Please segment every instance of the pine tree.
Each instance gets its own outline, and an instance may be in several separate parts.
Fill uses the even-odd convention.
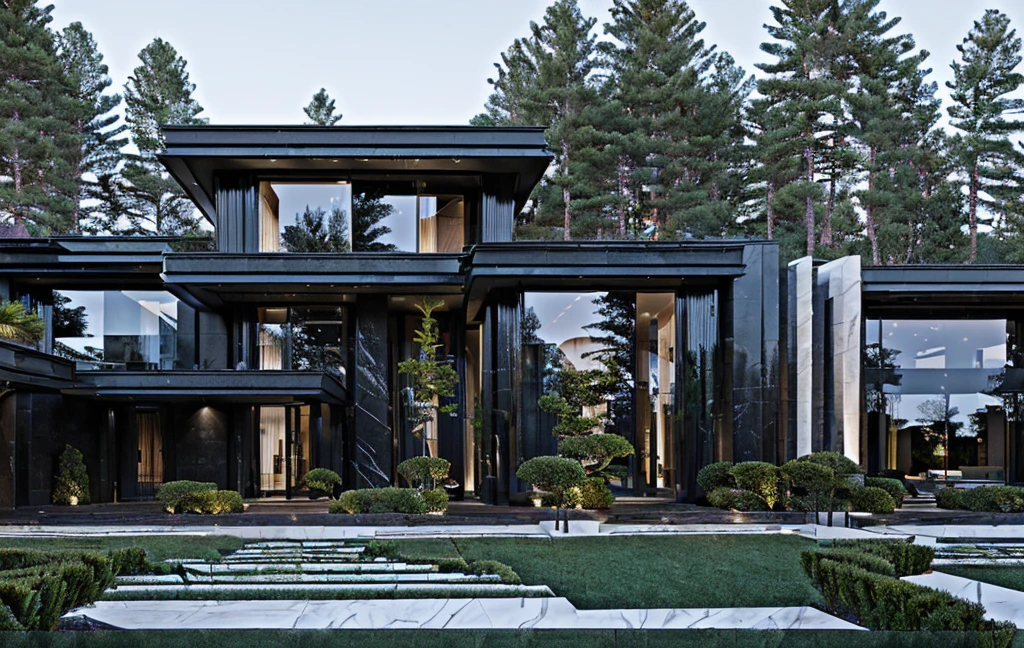
[[[781,6],[770,7],[776,24],[765,26],[775,42],[762,43],[761,50],[779,59],[771,64],[758,64],[759,68],[772,76],[758,81],[758,92],[766,98],[761,110],[762,121],[773,126],[772,132],[763,132],[759,139],[760,150],[771,150],[775,168],[792,168],[799,161],[801,172],[798,178],[788,179],[782,174],[769,174],[789,180],[784,186],[771,187],[775,218],[782,216],[794,221],[799,217],[793,208],[801,205],[806,254],[814,255],[818,223],[816,209],[824,196],[817,178],[824,170],[830,185],[825,213],[830,216],[846,155],[840,156],[829,149],[840,145],[843,137],[842,127],[848,124],[842,102],[849,85],[843,58],[845,44],[842,35],[842,12],[838,0],[782,0]],[[823,228],[826,242],[831,243],[830,226]]]
[[[329,214],[321,207],[311,208],[308,204],[303,214],[296,214],[296,223],[284,227],[281,237],[284,248],[290,252],[323,253],[340,253],[349,252],[351,248],[348,238],[347,217],[346,213],[335,206]]]
[[[952,125],[963,134],[958,153],[959,166],[968,187],[968,227],[970,239],[969,263],[975,262],[978,254],[978,227],[981,220],[990,221],[996,216],[1006,216],[1019,210],[1022,182],[1020,167],[1024,157],[1014,147],[1010,137],[1024,130],[1022,123],[1006,118],[1011,114],[1024,111],[1024,100],[1009,97],[1024,84],[1024,75],[1015,71],[1021,62],[1022,41],[1010,27],[1009,17],[997,10],[990,9],[976,22],[962,44],[957,46],[962,60],[952,63],[953,81],[947,82],[953,103],[948,110]],[[981,208],[988,212],[987,217],[980,214]]]
[[[155,155],[164,147],[159,126],[166,124],[205,124],[207,120],[197,116],[203,109],[193,97],[195,85],[190,83],[185,61],[170,43],[157,38],[139,53],[141,65],[136,67],[125,86],[126,120],[134,143],[139,150],[138,154],[130,157],[124,172],[131,208],[128,217],[130,224],[128,231],[135,234],[181,235],[195,231],[199,225],[194,206],[174,180],[165,171]]]
[[[487,79],[488,84],[494,87],[485,107],[486,112],[475,116],[471,121],[471,125],[482,126],[515,126],[538,125],[529,112],[528,96],[533,90],[537,81],[537,70],[536,63],[530,55],[524,39],[518,39],[501,55],[502,63],[493,63],[498,72],[496,77]]]
[[[33,0],[7,0],[0,4],[0,176],[11,179],[0,184],[0,213],[13,223],[11,230],[22,235],[66,232],[70,230],[73,206],[74,180],[65,153],[78,147],[78,137],[73,125],[82,113],[84,107],[76,99],[57,58],[53,35],[49,28],[53,6],[38,8]]]
[[[123,157],[121,150],[127,143],[127,125],[122,123],[115,111],[121,104],[121,95],[105,93],[112,83],[108,75],[108,69],[92,35],[78,21],[64,28],[58,38],[58,53],[64,74],[76,91],[75,96],[86,110],[76,121],[74,125],[79,147],[69,155],[75,182],[73,221],[75,231],[95,232],[113,230],[122,213],[120,197],[113,194],[120,191],[119,173]]]
[[[384,252],[397,251],[397,245],[389,243],[383,243],[378,240],[392,231],[388,226],[380,224],[394,212],[394,206],[383,201],[382,193],[374,191],[354,192],[352,200],[352,212],[353,250],[357,252]]]
[[[323,87],[318,92],[314,94],[310,103],[303,109],[310,121],[308,124],[322,126],[335,126],[342,118],[342,114],[336,113],[335,100],[330,97]]]
[[[573,216],[573,202],[576,179],[574,172],[575,156],[585,145],[581,140],[582,130],[586,124],[586,111],[598,101],[598,94],[590,78],[594,65],[596,35],[591,33],[597,19],[583,17],[576,0],[557,0],[546,10],[544,24],[531,23],[531,37],[525,44],[525,49],[535,63],[537,73],[535,83],[526,98],[526,114],[537,119],[545,126],[548,145],[555,157],[555,171],[549,182],[560,191],[560,200],[550,200],[561,210],[563,237],[567,241],[572,238]]]

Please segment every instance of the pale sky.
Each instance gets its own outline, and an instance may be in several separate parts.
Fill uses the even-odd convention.
[[[341,125],[394,124],[464,124],[482,108],[490,91],[486,79],[494,74],[493,64],[516,37],[527,35],[529,20],[542,21],[546,0],[177,0],[55,0],[55,28],[80,20],[95,36],[117,87],[121,87],[137,63],[137,52],[158,36],[172,43],[185,58],[205,116],[218,124],[296,124],[306,120],[301,109],[321,86],[326,87],[344,116]],[[918,45],[933,54],[929,60],[946,106],[948,95],[943,83],[950,78],[949,64],[957,57],[956,46],[987,7],[1006,12],[1019,30],[1024,24],[1024,0],[883,0],[879,8],[904,19],[897,29],[914,34]],[[755,63],[767,60],[758,47],[768,37],[762,26],[771,22],[770,0],[689,0],[699,19],[707,22],[704,39],[731,53],[750,74]],[[579,0],[584,14],[597,17],[599,34],[612,0]]]

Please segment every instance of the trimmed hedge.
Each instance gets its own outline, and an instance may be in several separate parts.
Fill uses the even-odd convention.
[[[613,494],[602,477],[589,477],[583,483],[569,491],[566,505],[576,508],[598,510],[610,508],[615,499]]]
[[[950,509],[968,510],[978,512],[1015,513],[1024,512],[1024,487],[1002,486],[987,486],[964,490],[955,490],[951,488],[946,488],[936,491],[936,503],[939,508]]]
[[[730,473],[734,465],[732,462],[724,461],[710,464],[702,468],[698,473],[696,480],[698,484],[705,492],[709,494],[721,488],[735,488],[735,481],[733,477]]]
[[[923,574],[931,569],[931,564],[934,557],[934,548],[926,546],[913,544],[913,538],[905,540],[899,539],[837,540],[833,542],[833,547],[840,549],[851,549],[880,556],[892,564],[898,577]]]
[[[244,513],[244,504],[240,494],[231,490],[215,490],[213,491],[202,491],[183,496],[178,502],[175,509],[177,513],[205,514],[214,515],[226,513]]]
[[[212,482],[199,482],[187,480],[181,480],[163,483],[156,492],[156,499],[162,502],[168,513],[177,513],[182,500],[198,493],[217,490],[217,484]]]
[[[881,488],[887,491],[893,499],[896,508],[902,508],[904,498],[909,494],[902,481],[898,479],[879,477],[865,477],[865,487],[874,487]]]
[[[427,506],[429,512],[438,512],[443,513],[447,511],[449,500],[448,492],[442,487],[429,490],[423,490],[420,494]]]
[[[894,512],[895,508],[895,499],[884,489],[879,487],[867,486],[851,490],[851,503],[854,510],[864,512],[876,514],[889,514]]]
[[[788,509],[794,511],[812,513],[816,511],[820,513],[827,513],[829,509],[829,498],[827,493],[818,493],[806,495],[793,495],[787,501]],[[844,512],[850,510],[850,501],[842,498],[833,498],[831,503],[833,512]]]
[[[62,616],[71,609],[92,603],[108,588],[112,586],[116,575],[148,570],[149,566],[143,550],[134,548],[110,551],[106,554],[80,551],[46,552],[28,550],[0,549],[0,630],[54,630]]]
[[[853,617],[861,624],[875,630],[914,631],[969,631],[985,633],[983,642],[998,648],[1007,648],[1013,641],[1016,630],[1012,623],[996,623],[985,619],[983,606],[957,598],[950,594],[870,571],[847,561],[831,559],[826,556],[807,560],[804,564],[815,585],[821,592],[829,608],[839,615]]]
[[[340,497],[330,503],[329,512],[333,514],[392,513],[419,514],[427,513],[429,509],[428,504],[416,489],[388,487],[387,488],[351,490],[342,493]]]

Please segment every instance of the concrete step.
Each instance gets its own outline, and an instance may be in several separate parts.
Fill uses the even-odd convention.
[[[388,592],[402,592],[409,591],[442,594],[449,598],[465,598],[474,595],[497,595],[513,597],[528,594],[544,596],[553,596],[552,591],[546,586],[511,585],[498,583],[453,583],[433,582],[429,583],[314,583],[297,585],[284,583],[244,584],[200,584],[178,585],[121,585],[116,588],[116,592],[137,595],[141,601],[148,595],[179,591],[217,593],[236,591],[251,591],[255,589],[280,593],[295,590],[308,590],[327,591],[341,598],[348,592],[357,593],[369,591]]]
[[[271,571],[317,573],[424,573],[434,571],[434,566],[427,564],[412,565],[405,563],[360,563],[356,562],[334,563],[297,563],[227,563],[187,564],[182,566],[190,573],[203,574],[223,574],[241,572],[258,572]]]
[[[475,575],[471,574],[430,572],[424,573],[312,574],[297,573],[287,574],[244,574],[188,575],[188,583],[221,584],[231,584],[248,583],[255,586],[267,583],[285,583],[302,584],[325,583],[384,583],[461,583],[484,582],[500,582],[500,577],[496,575]]]

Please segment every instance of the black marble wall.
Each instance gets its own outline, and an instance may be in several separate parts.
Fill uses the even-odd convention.
[[[230,421],[226,411],[209,406],[202,406],[197,409],[182,408],[181,414],[184,419],[184,426],[179,424],[164,432],[164,447],[171,445],[173,439],[175,470],[173,475],[165,475],[165,481],[182,479],[217,483],[219,488],[228,488],[229,470]]]
[[[391,426],[389,381],[387,295],[359,295],[355,310],[353,378],[351,388],[354,410],[350,450],[347,454],[350,468],[348,488],[384,487],[391,483],[393,470],[393,432]]]
[[[736,462],[749,461],[775,461],[778,418],[779,328],[779,297],[778,248],[774,245],[748,245],[744,248],[745,274],[733,281],[727,298],[726,357],[731,364],[731,400],[732,460]]]
[[[509,493],[526,489],[515,476],[515,471],[524,460],[530,458],[523,453],[525,447],[520,422],[522,418],[520,392],[521,380],[521,338],[522,292],[506,291],[494,294],[486,308],[483,336],[482,381],[481,387],[484,416],[483,434],[488,457],[486,462],[488,471],[481,489],[486,502],[507,504]]]

